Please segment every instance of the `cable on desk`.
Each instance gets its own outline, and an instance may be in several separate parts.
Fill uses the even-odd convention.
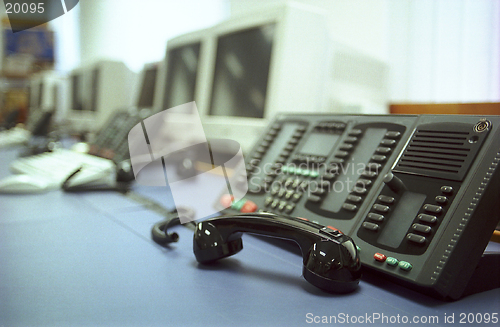
[[[179,212],[181,212],[186,216],[190,217],[190,219],[194,219],[195,212],[191,208],[185,207],[180,207],[170,212],[170,216],[165,220],[159,222],[154,225],[151,231],[152,239],[158,244],[164,246],[168,245],[170,243],[177,242],[179,238],[178,234],[174,232],[168,234],[167,230],[173,226],[180,225]],[[194,222],[190,221],[190,223],[194,225]]]

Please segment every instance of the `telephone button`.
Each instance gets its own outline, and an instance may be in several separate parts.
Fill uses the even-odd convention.
[[[362,197],[360,196],[358,196],[350,194],[347,196],[347,200],[355,203],[358,203],[362,201]]]
[[[220,203],[226,208],[230,207],[232,203],[234,200],[234,196],[233,196],[229,194],[223,194],[220,199]]]
[[[294,192],[293,190],[290,190],[286,191],[285,195],[285,199],[288,200],[293,196]]]
[[[321,200],[321,198],[319,196],[315,195],[311,195],[308,197],[308,201],[313,202],[320,202]]]
[[[290,213],[294,210],[295,206],[295,204],[291,203],[293,204],[289,204],[285,206],[285,213]]]
[[[440,190],[441,190],[442,193],[447,194],[452,194],[453,192],[453,187],[449,186],[442,186]]]
[[[354,147],[353,144],[342,144],[339,148],[340,150],[347,151],[351,151],[353,148]]]
[[[362,177],[369,178],[373,178],[377,176],[379,174],[375,171],[363,171],[361,174]]]
[[[387,157],[384,155],[373,155],[371,158],[372,161],[378,162],[382,162],[386,161]]]
[[[274,199],[270,205],[271,208],[273,209],[277,207],[279,203],[279,199]]]
[[[396,131],[389,131],[385,133],[385,137],[388,138],[394,139],[399,138],[399,137],[401,134],[400,132]]]
[[[379,225],[375,224],[376,223],[365,222],[362,224],[363,228],[373,231],[377,231],[379,229]]]
[[[385,262],[387,258],[384,254],[379,253],[375,253],[374,255],[374,259],[377,261],[381,262]]]
[[[378,163],[370,162],[367,166],[368,170],[372,171],[376,171],[378,172],[382,167],[382,165]]]
[[[427,239],[423,236],[411,233],[408,233],[406,237],[409,241],[419,244],[424,244],[426,240]]]
[[[278,206],[278,210],[281,211],[283,211],[287,204],[287,202],[285,201],[280,201]]]
[[[296,128],[296,131],[304,133],[306,131],[306,127],[304,126],[300,126]]]
[[[374,204],[373,207],[374,210],[382,213],[386,213],[390,210],[389,206],[378,204]]]
[[[335,153],[335,157],[340,158],[345,158],[350,155],[349,154],[349,153],[345,151],[338,151]]]
[[[442,211],[442,207],[440,206],[428,204],[425,204],[423,207],[423,208],[426,212],[435,213],[441,213]]]
[[[279,189],[279,190],[277,194],[277,197],[281,198],[282,197],[285,195],[286,189],[283,188]]]
[[[279,123],[275,123],[277,124],[273,124],[271,128],[275,130],[280,130],[281,128],[281,124]]]
[[[353,204],[348,203],[344,203],[342,206],[343,209],[349,211],[355,211],[357,210],[357,206]]]
[[[235,210],[238,210],[239,211],[247,201],[243,199],[241,199],[237,201],[232,203],[231,208]]]
[[[344,159],[340,158],[333,158],[330,163],[330,166],[338,166],[343,164],[344,163]]]
[[[269,130],[267,134],[272,136],[276,136],[278,134],[278,130],[274,129],[270,129],[272,130]]]
[[[396,200],[392,197],[384,195],[379,195],[377,199],[381,202],[386,204],[390,204],[394,203],[394,200]]]
[[[437,217],[435,216],[430,215],[426,214],[419,214],[418,217],[419,220],[423,222],[430,223],[435,223],[437,221]]]
[[[436,202],[440,204],[446,205],[448,201],[448,198],[445,196],[436,196],[435,199]]]
[[[295,147],[295,146],[291,144],[287,144],[289,145],[285,146],[284,150],[288,151],[292,151]]]
[[[263,153],[262,153],[257,152],[253,154],[252,158],[255,159],[261,159],[263,155]]]
[[[264,204],[264,206],[268,206],[273,202],[274,198],[270,196],[266,198]]]
[[[431,232],[431,227],[429,226],[416,223],[412,225],[412,229],[418,232],[427,234]]]
[[[356,143],[358,140],[358,138],[353,136],[349,136],[344,139],[344,143]]]
[[[302,193],[298,192],[300,193],[294,193],[292,196],[292,201],[294,202],[298,202],[302,196]]]
[[[334,179],[336,175],[331,173],[326,173],[322,175],[322,178],[326,180],[332,180]]]
[[[358,129],[353,129],[347,134],[350,136],[359,136],[363,133],[362,130]]]
[[[366,188],[357,186],[358,187],[354,187],[354,190],[353,188],[352,193],[355,193],[359,195],[363,195],[367,193],[367,189]]]
[[[400,261],[398,264],[398,265],[400,269],[405,271],[409,271],[411,270],[413,266],[408,262],[404,261]]]
[[[393,257],[387,257],[386,261],[387,265],[392,266],[393,266],[393,267],[398,265],[399,261],[399,260]]]
[[[288,158],[290,156],[290,152],[291,151],[285,150],[281,152],[280,156]]]
[[[377,153],[382,154],[387,154],[391,152],[391,148],[387,147],[378,147],[376,150]]]
[[[359,179],[356,183],[356,185],[364,187],[369,186],[372,184],[372,181],[367,179]]]
[[[258,208],[256,204],[252,201],[247,201],[242,207],[240,210],[240,212],[244,213],[255,212],[257,209]]]
[[[392,146],[397,143],[396,142],[394,139],[383,139],[380,143],[380,145],[387,146]]]
[[[313,191],[312,190],[312,194],[319,195],[323,195],[325,192],[325,190],[321,188],[319,188],[317,189]]]
[[[383,215],[375,213],[369,213],[367,216],[368,219],[379,222],[381,222],[386,218]]]

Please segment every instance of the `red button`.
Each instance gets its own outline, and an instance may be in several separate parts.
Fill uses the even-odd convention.
[[[374,259],[380,262],[384,262],[387,258],[386,256],[380,253],[375,253],[374,255]]]
[[[221,195],[220,202],[224,208],[226,208],[230,207],[235,197],[229,194],[226,194],[222,196]]]
[[[256,211],[258,207],[257,206],[254,202],[250,201],[247,201],[242,207],[240,210],[240,212],[245,213],[254,212]]]

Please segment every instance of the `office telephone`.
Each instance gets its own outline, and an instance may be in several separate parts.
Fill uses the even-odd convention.
[[[140,122],[141,119],[139,113],[132,113],[127,110],[121,110],[112,115],[100,130],[96,136],[94,141],[90,142],[89,153],[90,154],[112,160],[117,163],[130,159],[130,155],[128,145],[128,134],[133,126]]]
[[[260,211],[305,218],[323,225],[335,226],[353,239],[358,248],[362,265],[409,287],[439,297],[457,299],[464,295],[469,281],[479,263],[500,216],[500,174],[497,166],[500,160],[500,116],[432,115],[343,115],[283,114],[276,117],[246,158],[248,192],[244,199],[232,203],[229,209],[223,211],[228,214],[256,212]],[[228,199],[225,193],[220,200]],[[498,284],[497,274],[492,274]],[[497,255],[493,261],[499,263]]]

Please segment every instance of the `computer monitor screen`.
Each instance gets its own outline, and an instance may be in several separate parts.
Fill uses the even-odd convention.
[[[38,90],[37,107],[40,108],[41,108],[43,104],[44,89],[44,85],[43,81],[41,81],[38,86]]]
[[[83,102],[83,84],[82,75],[78,74],[73,74],[71,77],[71,89],[72,93],[71,100],[71,109],[74,110],[81,111],[84,109]]]
[[[270,65],[273,39],[275,32],[275,24],[271,23],[230,34],[220,36],[218,40],[212,91],[209,114],[216,116],[226,116],[260,118],[264,118],[264,112]]]
[[[100,72],[99,68],[95,68],[92,70],[91,89],[91,95],[90,99],[91,99],[90,111],[94,111],[93,112],[97,111],[98,92],[99,90],[99,76]]]
[[[158,69],[156,65],[155,66],[145,70],[143,77],[141,88],[137,104],[137,107],[142,108],[149,108],[153,107],[153,103],[155,90],[155,86],[157,74]]]
[[[164,94],[163,109],[167,109],[186,103],[190,102],[195,100],[195,91],[201,44],[198,42],[181,46],[168,50],[167,55],[167,74],[166,85]]]

